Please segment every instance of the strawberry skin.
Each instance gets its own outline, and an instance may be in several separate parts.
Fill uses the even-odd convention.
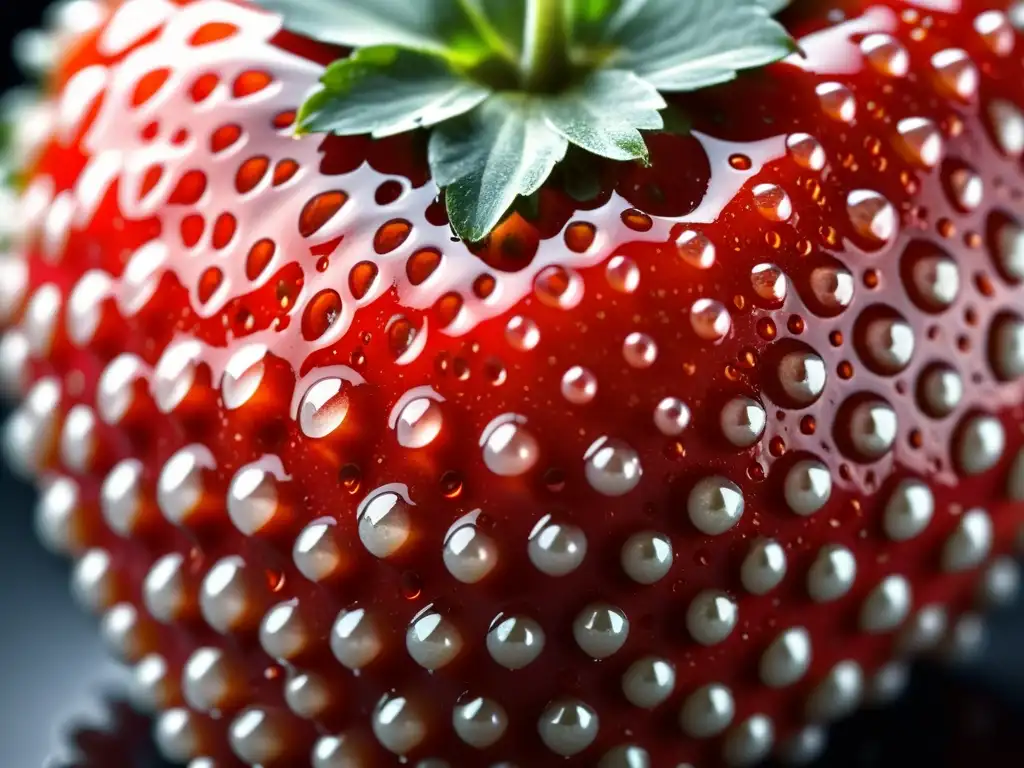
[[[822,748],[825,723],[898,692],[908,657],[921,651],[969,652],[981,636],[980,608],[1011,596],[1019,578],[1013,557],[1024,518],[1024,233],[1021,223],[1024,81],[1021,40],[996,2],[845,2],[846,21],[825,22],[828,2],[793,28],[807,54],[679,101],[694,121],[693,135],[651,135],[652,168],[593,162],[602,191],[581,204],[550,183],[535,212],[514,213],[479,247],[453,240],[416,136],[378,141],[290,136],[295,109],[335,52],[283,32],[276,18],[225,0],[98,3],[95,28],[68,39],[49,97],[21,127],[28,170],[10,253],[0,262],[4,335],[0,355],[5,383],[25,398],[6,430],[9,456],[42,485],[38,523],[45,542],[77,559],[73,588],[133,670],[140,699],[157,712],[157,741],[169,758],[201,768],[226,765],[341,766],[750,765],[773,753],[798,762]]]

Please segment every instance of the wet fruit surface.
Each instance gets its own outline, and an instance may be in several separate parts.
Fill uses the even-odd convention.
[[[51,104],[52,133],[37,147],[22,203],[20,251],[1,262],[7,331],[0,360],[8,384],[26,397],[7,430],[10,452],[45,485],[39,525],[51,544],[77,557],[77,591],[129,662],[159,718],[160,743],[173,758],[230,755],[260,765],[393,764],[406,755],[414,765],[597,765],[747,764],[774,750],[798,750],[810,732],[898,682],[903,656],[941,644],[966,649],[977,625],[976,600],[1000,599],[1017,578],[1011,555],[1024,513],[1024,256],[1020,42],[1005,16],[973,1],[957,14],[898,2],[852,5],[844,22],[798,29],[806,55],[680,101],[694,120],[694,134],[652,136],[653,167],[594,163],[602,189],[581,203],[552,182],[531,211],[515,212],[480,246],[453,241],[415,136],[381,141],[290,136],[294,110],[332,53],[281,32],[274,18],[218,0],[176,4],[132,0],[70,51]]]

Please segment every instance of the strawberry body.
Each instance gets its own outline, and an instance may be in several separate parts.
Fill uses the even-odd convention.
[[[975,607],[1015,584],[1014,541],[1024,517],[1024,235],[1018,227],[1024,124],[1018,37],[1003,14],[983,2],[846,4],[846,22],[794,21],[807,54],[679,102],[694,120],[694,134],[652,136],[652,167],[591,163],[599,191],[581,204],[553,182],[477,247],[453,240],[417,139],[290,138],[295,108],[335,52],[283,32],[275,18],[231,2],[132,2],[103,6],[103,23],[71,45],[52,94],[53,131],[34,152],[21,210],[20,255],[3,262],[11,281],[5,371],[27,398],[7,433],[13,452],[44,484],[39,523],[48,540],[77,557],[76,584],[158,712],[158,737],[169,756],[198,765],[377,765],[470,766],[750,764],[773,750],[794,757],[812,753],[822,724],[892,687],[912,651],[968,644],[979,625]]]

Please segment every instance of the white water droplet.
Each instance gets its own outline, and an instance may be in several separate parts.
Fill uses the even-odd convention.
[[[406,486],[399,484],[390,484],[371,491],[358,507],[357,516],[359,537],[365,548],[374,556],[382,559],[392,556],[404,546],[412,531],[411,507],[415,506],[409,497]]]
[[[483,451],[483,460],[488,469],[497,475],[511,477],[524,474],[534,467],[539,457],[539,446],[535,438],[526,426],[527,418],[517,414],[508,413],[497,417],[486,426],[482,433],[479,444]]]
[[[309,438],[316,439],[328,437],[342,425],[348,413],[349,403],[347,394],[344,390],[345,384],[340,378],[330,377],[318,381],[312,384],[303,396],[299,406],[299,423],[301,431]]]

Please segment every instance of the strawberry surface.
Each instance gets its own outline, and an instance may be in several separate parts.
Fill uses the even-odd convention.
[[[100,3],[96,28],[68,40],[48,98],[21,130],[29,159],[12,252],[0,263],[7,332],[0,349],[6,383],[26,397],[7,428],[9,455],[43,487],[38,520],[43,539],[77,559],[74,588],[133,671],[141,699],[158,712],[157,739],[170,758],[193,765],[342,766],[749,765],[774,752],[798,762],[821,748],[824,724],[897,690],[914,652],[970,650],[982,631],[978,608],[1007,597],[1019,578],[1013,556],[1024,515],[1024,294],[1022,42],[999,3],[947,0],[799,4],[784,17],[806,54],[676,101],[693,120],[693,133],[651,135],[652,167],[587,159],[585,173],[562,167],[534,203],[514,211],[482,245],[453,238],[418,135],[387,139],[292,137],[295,110],[336,51],[282,31],[278,17],[226,0]],[[583,203],[564,190],[584,177],[596,187]]]

